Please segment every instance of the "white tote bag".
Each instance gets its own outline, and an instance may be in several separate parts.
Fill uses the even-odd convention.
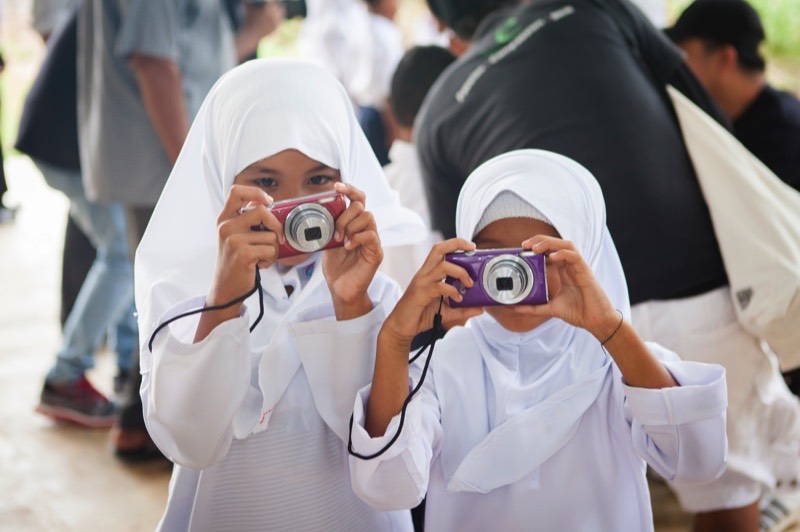
[[[738,319],[747,330],[767,342],[779,358],[783,371],[800,367],[800,193],[782,181],[733,136],[675,88],[667,87],[679,120],[685,142],[709,209],[727,273]]]

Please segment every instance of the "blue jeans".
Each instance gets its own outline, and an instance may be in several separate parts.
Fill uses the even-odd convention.
[[[129,370],[131,366],[131,355],[138,342],[138,330],[134,313],[133,292],[133,268],[129,253],[124,210],[121,205],[91,202],[86,198],[80,172],[57,167],[34,160],[49,186],[64,193],[70,201],[70,214],[96,248],[97,255],[82,285],[74,305],[64,325],[62,342],[55,364],[48,373],[47,380],[58,382],[74,381],[94,365],[94,355],[104,337],[108,339],[109,346],[117,353],[117,365],[122,370]]]

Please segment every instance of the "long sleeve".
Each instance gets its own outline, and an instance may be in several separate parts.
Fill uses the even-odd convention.
[[[233,422],[248,392],[251,378],[251,357],[247,317],[239,317],[219,325],[201,342],[193,343],[193,327],[197,319],[180,320],[166,327],[155,338],[152,354],[146,350],[141,353],[142,388],[141,393],[147,427],[155,443],[173,461],[188,468],[198,470],[209,466],[225,456],[233,438]],[[188,309],[203,307],[204,300],[201,296],[177,306],[164,316],[162,322]]]
[[[432,461],[442,438],[442,429],[439,417],[439,406],[435,393],[433,374],[429,373],[423,387],[409,404],[401,433],[392,446],[382,455],[372,460],[364,460],[350,455],[351,482],[355,493],[374,508],[383,511],[410,509],[419,504],[427,492]],[[363,455],[373,454],[383,448],[396,434],[400,421],[400,413],[393,418],[382,436],[371,438],[364,428],[367,403],[372,386],[367,386],[359,392],[354,407],[351,437],[354,450]],[[411,367],[411,380],[416,384],[420,373],[419,364]]]
[[[630,425],[634,450],[660,475],[673,483],[703,483],[712,481],[724,471],[727,457],[726,418],[727,398],[725,370],[717,365],[680,361],[674,354],[655,344],[648,344],[678,383],[678,387],[655,390],[623,386],[625,395],[625,418]]]

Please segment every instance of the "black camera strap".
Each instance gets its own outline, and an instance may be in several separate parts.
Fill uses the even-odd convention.
[[[259,313],[256,319],[249,329],[251,333],[262,319],[264,314],[264,297],[261,288],[261,279],[258,267],[255,267],[255,286],[249,292],[226,303],[212,306],[207,306],[182,313],[171,318],[163,322],[155,329],[150,338],[148,344],[148,348],[152,354],[153,345],[156,335],[165,327],[173,322],[186,317],[204,312],[210,311],[223,310],[239,303],[243,302],[257,292],[259,292]]]
[[[365,460],[372,460],[382,455],[394,444],[401,434],[404,424],[407,408],[414,396],[423,386],[430,364],[436,342],[441,338],[443,330],[442,325],[441,309],[443,302],[443,296],[440,296],[439,307],[434,317],[434,321],[430,336],[426,344],[419,348],[415,355],[409,359],[409,365],[415,362],[421,355],[425,349],[429,349],[427,355],[419,381],[406,398],[401,408],[399,424],[395,433],[388,443],[382,448],[374,453],[366,455],[358,453],[353,449],[352,438],[352,432],[354,420],[352,413],[349,422],[348,444],[347,449],[349,454],[355,457]]]
[[[399,424],[396,432],[388,443],[381,449],[375,453],[367,455],[360,454],[353,449],[352,438],[353,415],[351,414],[349,425],[348,444],[347,448],[350,455],[366,460],[370,460],[381,456],[395,443],[402,431],[408,406],[413,398],[422,387],[428,371],[436,343],[442,336],[443,329],[442,324],[441,310],[444,298],[440,296],[439,307],[434,317],[434,322],[427,342],[418,349],[414,356],[409,359],[409,365],[415,362],[427,348],[428,352],[419,381],[406,398],[402,406]],[[261,288],[261,281],[259,269],[255,270],[255,286],[249,292],[226,303],[192,310],[177,315],[161,323],[153,332],[148,343],[148,347],[151,352],[156,335],[164,328],[173,322],[186,317],[208,311],[222,310],[244,301],[259,291],[259,314],[250,328],[251,333],[263,318],[264,312],[263,292]]]

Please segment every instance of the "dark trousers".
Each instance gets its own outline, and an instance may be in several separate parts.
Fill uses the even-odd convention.
[[[89,270],[96,256],[96,251],[88,238],[69,215],[65,231],[62,263],[60,321],[63,326],[72,308]]]
[[[127,395],[119,413],[119,424],[122,429],[135,430],[146,430],[143,413],[143,407],[139,391],[141,384],[139,349],[138,344],[132,355],[132,364]],[[134,255],[143,235],[155,207],[126,207],[126,219],[128,227],[130,253]]]

